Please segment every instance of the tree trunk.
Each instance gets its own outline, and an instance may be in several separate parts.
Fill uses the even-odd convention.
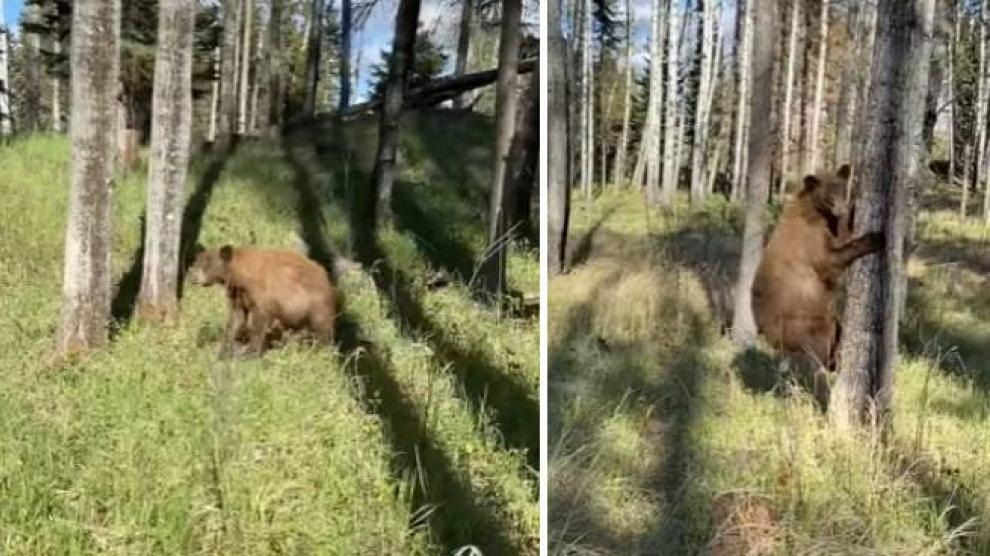
[[[12,132],[12,114],[10,100],[10,89],[11,85],[8,70],[10,47],[9,35],[4,17],[4,2],[0,0],[0,136],[5,137],[9,137]]]
[[[676,124],[680,102],[678,87],[679,69],[680,27],[679,7],[677,0],[672,0],[669,7],[668,27],[667,36],[668,41],[667,64],[667,86],[665,102],[666,107],[665,124],[665,133],[663,149],[663,175],[660,194],[660,204],[665,207],[672,207],[679,174],[679,162],[677,158],[678,144],[677,138],[678,128]]]
[[[984,171],[984,163],[987,121],[987,113],[988,75],[986,46],[987,36],[987,5],[986,0],[980,0],[979,28],[979,73],[977,79],[977,99],[976,120],[974,124],[975,139],[974,144],[975,167],[973,188],[977,193],[985,180]]]
[[[593,177],[592,172],[594,150],[593,143],[593,109],[594,99],[592,87],[593,75],[593,65],[591,57],[593,5],[592,0],[584,0],[584,6],[582,15],[581,62],[582,66],[581,81],[581,101],[580,112],[581,125],[580,186],[585,200],[590,200]]]
[[[251,35],[254,19],[253,0],[244,0],[243,40],[241,46],[240,89],[237,128],[239,134],[245,134],[247,131],[249,99],[251,56]]]
[[[143,269],[137,312],[144,317],[169,320],[176,315],[179,266],[179,252],[185,181],[188,167],[192,116],[192,55],[196,0],[170,0],[160,2],[155,67],[146,215]]]
[[[400,120],[408,72],[413,67],[416,33],[420,9],[420,0],[400,0],[389,63],[388,80],[385,89],[379,128],[379,141],[372,181],[372,189],[374,196],[367,207],[370,212],[366,217],[366,224],[375,224],[380,220],[388,224],[392,222],[391,196],[395,175],[396,156],[399,138]]]
[[[284,101],[284,79],[283,48],[281,36],[282,16],[282,0],[271,0],[271,13],[269,25],[270,38],[268,51],[269,55],[268,71],[269,87],[269,135],[276,135],[281,126]]]
[[[570,202],[570,162],[568,138],[569,119],[566,63],[548,63],[548,96],[547,133],[548,155],[547,182],[548,197],[547,202],[548,270],[551,274],[559,274],[564,270]],[[549,0],[547,9],[548,15],[547,25],[548,29],[547,43],[548,55],[551,60],[566,60],[567,48],[561,29],[561,0]]]
[[[622,129],[619,142],[617,146],[613,170],[612,184],[616,187],[622,187],[625,181],[626,171],[625,165],[627,155],[632,104],[631,99],[633,82],[632,57],[632,39],[631,35],[632,21],[630,0],[626,0],[625,73],[623,105],[623,118]]]
[[[61,317],[57,346],[60,353],[70,354],[100,346],[106,342],[111,300],[111,231],[112,185],[116,130],[116,101],[119,91],[120,0],[75,0],[73,7],[71,59],[73,110],[70,130],[73,150],[64,264]]]
[[[254,58],[255,70],[253,77],[253,85],[251,89],[251,100],[249,112],[249,123],[247,127],[251,134],[257,133],[259,122],[259,113],[258,109],[262,82],[265,72],[262,71],[264,44],[264,36],[259,33],[257,42],[256,53]]]
[[[704,162],[707,155],[709,124],[710,103],[709,99],[713,85],[713,71],[712,62],[715,52],[715,19],[718,14],[715,4],[715,0],[705,0],[702,9],[702,41],[700,81],[696,98],[694,134],[692,150],[692,160],[690,193],[692,205],[698,205],[705,197],[705,183]]]
[[[457,49],[455,63],[455,75],[459,76],[466,74],[470,51],[470,40],[472,25],[472,18],[474,10],[474,5],[472,0],[461,0],[461,13],[459,25]],[[464,109],[469,106],[471,99],[471,94],[465,93],[454,98],[454,106],[459,109]]]
[[[220,72],[222,71],[220,67],[220,46],[214,50],[214,56],[215,60],[213,72],[213,78],[211,82],[211,90],[210,115],[207,136],[208,141],[212,143],[216,141],[217,133],[217,123],[220,99]]]
[[[839,101],[836,112],[836,118],[833,163],[835,167],[851,162],[852,154],[852,141],[854,118],[857,107],[857,99],[858,81],[854,69],[851,74],[847,73],[842,76]],[[860,20],[860,2],[851,2],[848,7],[847,26],[848,40],[844,55],[844,68],[855,69],[861,58],[861,46],[858,41],[862,38]]]
[[[753,26],[753,5],[757,0],[738,0],[737,7],[741,35],[736,55],[739,75],[738,79],[739,83],[736,113],[736,124],[733,154],[733,168],[730,198],[734,201],[739,200],[746,188],[745,175],[747,175],[747,150],[744,150],[748,137],[750,90],[751,83],[750,60],[752,56]]]
[[[739,346],[749,346],[755,341],[757,332],[751,305],[751,290],[757,267],[761,258],[767,201],[774,149],[771,118],[774,68],[774,43],[776,36],[776,0],[750,0],[754,5],[752,67],[753,84],[749,99],[750,130],[747,201],[740,269],[736,286],[732,334],[733,341]]]
[[[864,151],[860,152],[856,206],[855,234],[884,229],[888,246],[882,254],[865,256],[853,264],[850,273],[839,358],[839,376],[832,394],[829,408],[831,420],[840,430],[848,430],[864,422],[871,408],[885,432],[889,432],[894,368],[896,363],[898,330],[897,301],[906,215],[908,189],[917,178],[919,164],[916,150],[921,140],[930,57],[935,0],[880,0],[877,34],[869,99],[863,119],[877,123],[868,128]]]
[[[651,21],[649,87],[646,118],[641,136],[640,149],[633,173],[632,182],[637,187],[642,184],[645,176],[645,196],[648,203],[652,205],[659,202],[660,167],[659,154],[661,143],[661,124],[663,87],[664,83],[662,67],[664,37],[666,28],[661,0],[653,0]]]
[[[829,8],[830,0],[821,0],[819,43],[815,88],[810,131],[810,159],[809,170],[818,172],[820,163],[821,141],[820,127],[825,83],[825,73],[827,58]]]
[[[539,120],[540,104],[540,74],[538,65],[531,74],[525,93],[521,96],[516,113],[515,129],[510,150],[508,166],[508,178],[510,199],[508,203],[510,210],[507,216],[508,228],[513,231],[513,237],[521,237],[531,226],[530,214],[533,190],[538,187],[539,175],[538,166],[540,151],[540,124]]]
[[[955,109],[956,100],[955,95],[956,90],[954,85],[955,73],[954,69],[955,65],[954,60],[956,50],[957,32],[957,24],[958,12],[953,8],[952,13],[953,20],[950,31],[950,37],[946,55],[948,77],[947,81],[948,89],[948,136],[949,146],[948,150],[949,158],[949,183],[950,187],[954,187],[957,182],[956,178]],[[966,187],[965,182],[963,187]]]
[[[495,163],[492,188],[489,202],[488,233],[489,246],[479,272],[482,282],[478,284],[481,289],[495,296],[504,295],[506,285],[506,267],[509,233],[507,225],[507,217],[510,212],[508,190],[511,185],[508,161],[515,121],[515,113],[518,100],[515,88],[520,40],[521,0],[504,0],[502,6],[502,16],[499,49],[498,77],[496,83],[496,110],[494,151]]]
[[[779,198],[783,200],[786,190],[786,185],[790,171],[788,163],[792,150],[790,139],[792,105],[793,101],[793,86],[799,25],[801,14],[802,1],[797,1],[792,4],[788,45],[787,61],[784,86],[784,103],[781,110],[782,122],[780,131],[781,135],[780,144],[780,169]]]
[[[340,86],[338,111],[342,112],[350,106],[351,86],[352,25],[352,0],[341,0],[340,27]]]
[[[303,114],[308,117],[312,117],[315,113],[319,80],[319,70],[321,54],[322,25],[324,16],[324,0],[312,0],[312,9],[307,44],[305,91],[305,98],[303,108]]]
[[[51,106],[51,128],[54,133],[64,133],[62,104],[61,102],[62,92],[62,77],[54,74],[51,78],[52,95]],[[58,35],[58,31],[56,28],[56,34],[52,41],[52,51],[55,56],[59,56],[61,52],[61,39]],[[9,52],[9,36],[7,36],[5,45]]]
[[[239,0],[225,0],[223,4],[223,27],[221,39],[220,56],[221,71],[220,76],[220,88],[219,115],[217,121],[217,141],[223,147],[229,146],[237,116],[236,95],[236,53],[239,31]]]

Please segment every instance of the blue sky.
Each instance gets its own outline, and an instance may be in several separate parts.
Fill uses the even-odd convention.
[[[23,3],[23,0],[3,0],[4,4],[4,16],[6,24],[16,29]]]

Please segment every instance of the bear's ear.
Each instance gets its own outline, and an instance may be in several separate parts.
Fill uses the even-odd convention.
[[[821,185],[821,182],[817,176],[813,175],[806,175],[803,181],[804,185],[803,192],[810,192],[814,190]]]
[[[848,163],[841,166],[838,171],[837,175],[840,179],[847,180],[849,179],[851,173],[851,169]]]
[[[230,245],[226,245],[221,247],[219,251],[220,256],[223,261],[227,263],[231,261],[233,253],[233,247]]]

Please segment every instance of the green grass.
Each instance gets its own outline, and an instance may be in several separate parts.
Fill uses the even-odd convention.
[[[14,143],[0,152],[0,219],[5,223],[0,238],[0,478],[0,552],[5,554],[86,553],[149,554],[434,554],[473,544],[492,554],[535,553],[537,533],[535,420],[522,427],[536,406],[538,375],[538,327],[536,321],[515,319],[474,300],[461,281],[433,291],[423,285],[431,269],[478,256],[485,228],[468,203],[486,199],[489,121],[438,113],[410,118],[399,189],[422,197],[423,211],[412,213],[396,202],[400,225],[377,238],[381,258],[337,279],[344,301],[340,354],[292,343],[256,359],[221,361],[216,356],[226,316],[222,292],[186,285],[178,325],[160,326],[125,320],[109,345],[62,369],[49,365],[58,318],[69,150],[64,138],[42,136]],[[325,249],[352,256],[348,188],[363,188],[373,146],[374,121],[359,120],[342,125],[325,122],[295,131],[284,143],[247,143],[219,166],[207,155],[194,162],[186,224],[204,245],[235,244],[306,247],[317,257]],[[119,287],[115,307],[123,316],[134,288],[144,199],[144,175],[132,174],[120,179],[115,190],[113,263]],[[437,169],[429,154],[409,155],[431,141],[478,146],[479,157],[468,164],[474,177],[463,182]],[[526,291],[539,280],[535,252],[516,248],[510,258],[511,287]],[[427,252],[417,239],[441,209],[458,208],[434,233],[439,248]],[[355,152],[355,165],[342,168],[343,151],[304,136],[335,138]],[[444,119],[444,134],[431,138],[430,118]],[[395,288],[382,289],[385,267]],[[203,177],[220,170],[214,184]]]
[[[721,333],[729,317],[741,224],[740,210],[719,200],[692,212],[682,198],[673,213],[645,209],[639,195],[607,193],[592,203],[575,204],[570,248],[579,262],[571,272],[550,281],[550,550],[556,554],[700,553],[711,542],[736,535],[769,542],[774,554],[990,554],[990,394],[990,302],[984,229],[975,222],[963,225],[948,213],[925,212],[919,224],[919,249],[910,266],[911,292],[896,383],[896,442],[886,447],[870,436],[854,439],[835,436],[810,392],[782,395],[775,389],[774,358],[763,350],[740,356]],[[714,520],[717,506],[730,495],[769,509],[770,520],[742,513],[730,531]]]

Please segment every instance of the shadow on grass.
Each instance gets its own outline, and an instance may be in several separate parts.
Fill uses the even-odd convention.
[[[501,527],[498,519],[484,503],[484,497],[474,491],[472,486],[457,475],[452,463],[432,438],[432,432],[394,378],[396,372],[385,354],[374,345],[361,339],[363,335],[358,324],[344,311],[337,318],[337,332],[342,353],[351,354],[355,371],[367,386],[365,404],[369,410],[379,415],[387,425],[386,429],[393,453],[403,454],[402,462],[396,462],[396,476],[411,469],[418,471],[417,481],[424,487],[415,489],[414,505],[419,506],[435,506],[436,510],[429,519],[431,530],[439,542],[450,551],[468,544],[481,546],[487,554],[519,554],[523,547],[516,546]],[[303,238],[309,248],[311,257],[322,265],[336,278],[339,254],[326,242],[323,230],[321,203],[318,198],[305,165],[286,147],[286,157],[297,173],[292,185],[300,195],[297,210]],[[380,258],[368,259],[359,255],[369,248],[362,234],[368,232],[358,232],[357,237],[359,260],[371,269]],[[375,281],[379,288],[385,287],[377,276]],[[382,275],[380,271],[373,271],[372,275]]]
[[[793,356],[773,354],[756,347],[750,347],[737,353],[732,362],[732,367],[739,377],[745,389],[752,393],[761,394],[769,393],[781,398],[790,396],[796,391],[802,391],[810,394],[815,401],[815,405],[823,414],[827,413],[830,391],[828,376],[815,365],[806,360]]]
[[[195,258],[194,247],[198,239],[206,209],[209,203],[213,190],[227,163],[236,150],[237,142],[236,137],[228,149],[207,155],[206,165],[193,192],[187,200],[182,218],[180,248],[180,264],[178,282],[178,298],[182,298],[185,274]],[[118,282],[115,294],[111,304],[111,314],[116,325],[112,329],[111,334],[115,334],[128,323],[133,315],[142,280],[145,238],[146,240],[145,214],[142,212],[140,242],[131,260],[131,265]]]
[[[604,273],[585,302],[569,308],[560,320],[553,323],[562,330],[550,351],[550,442],[556,451],[567,452],[552,459],[580,478],[551,489],[550,509],[551,529],[555,536],[552,550],[568,553],[692,553],[705,543],[710,531],[706,520],[699,520],[695,509],[701,496],[690,474],[700,456],[696,450],[693,430],[704,401],[700,393],[708,364],[704,355],[714,337],[705,317],[688,306],[680,307],[683,319],[679,329],[679,345],[655,353],[643,351],[652,340],[612,342],[597,335],[592,327],[597,317],[595,304],[600,292],[613,288],[622,275],[624,266],[616,264],[615,271]],[[657,446],[662,456],[647,476],[621,477],[622,483],[632,482],[632,489],[653,491],[663,512],[651,527],[636,536],[614,529],[600,510],[593,510],[594,493],[581,491],[582,487],[601,488],[594,465],[600,465],[593,438],[603,417],[573,414],[567,400],[581,398],[580,408],[600,408],[606,412],[630,411],[643,445]],[[560,438],[567,427],[569,439]]]
[[[984,391],[990,391],[990,337],[977,330],[968,330],[947,321],[934,300],[924,292],[925,285],[922,281],[911,278],[908,287],[907,318],[901,328],[902,342],[907,352],[918,357],[932,358],[934,351],[940,350],[944,347],[954,349],[958,357],[935,357],[939,369],[948,374],[972,381],[974,386]]]
[[[980,241],[958,237],[948,239],[926,239],[917,246],[915,256],[930,263],[943,264],[958,264],[976,273],[984,275],[990,274],[990,241]]]
[[[586,262],[592,254],[594,246],[595,237],[606,220],[614,214],[619,207],[613,206],[608,209],[583,233],[578,241],[571,244],[573,247],[566,258],[568,271],[580,266]]]

